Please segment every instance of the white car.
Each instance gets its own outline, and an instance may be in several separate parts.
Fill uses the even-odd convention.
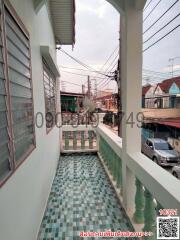
[[[174,166],[172,169],[172,173],[176,178],[180,179],[180,165],[176,165],[178,166]]]

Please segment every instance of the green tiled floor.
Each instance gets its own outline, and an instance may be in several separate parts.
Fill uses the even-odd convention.
[[[124,231],[133,231],[131,225],[128,220],[117,199],[115,193],[103,168],[97,156],[95,155],[71,155],[67,156],[62,156],[60,160],[49,198],[47,207],[41,226],[39,234],[39,240],[53,240],[68,239],[66,240],[80,239],[79,234],[82,231],[105,231],[111,229],[111,231],[115,231],[119,230]]]

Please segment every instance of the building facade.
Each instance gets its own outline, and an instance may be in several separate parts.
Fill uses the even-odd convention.
[[[57,67],[56,52],[56,45],[58,42],[64,44],[74,44],[74,26],[72,14],[74,14],[73,1],[69,1],[65,4],[66,8],[61,15],[61,23],[63,20],[63,14],[66,14],[66,18],[72,19],[68,25],[57,27],[54,23],[55,18],[57,24],[59,20],[55,14],[54,7],[60,14],[62,11],[61,1],[55,7],[55,1],[11,0],[0,1],[1,19],[0,54],[1,61],[0,66],[0,177],[0,239],[9,239],[29,240],[36,239],[44,212],[59,157],[60,148],[59,139],[59,128],[54,127],[55,123],[50,122],[48,118],[54,119],[56,112],[60,111],[59,88],[59,80],[60,74]],[[66,34],[63,32],[66,27]]]
[[[160,83],[157,84],[150,87],[149,88],[143,96],[142,94],[143,102],[143,107],[148,108],[157,108],[161,109],[161,108],[165,109],[170,108],[178,108],[180,103],[180,98],[179,94],[180,90],[180,79],[179,77],[175,77],[175,78],[165,80]],[[147,88],[145,85],[143,88],[143,91],[144,93]]]

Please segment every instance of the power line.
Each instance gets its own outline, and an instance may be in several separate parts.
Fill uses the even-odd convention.
[[[114,62],[115,60],[116,62],[116,60],[119,55],[119,50],[118,53],[109,65],[106,69],[105,73],[109,73],[108,72],[108,71]],[[108,61],[109,63],[109,61],[119,47],[116,47],[116,48],[110,56],[103,66],[100,70],[102,70],[107,63]],[[104,78],[97,83],[97,86],[105,81],[107,77]],[[94,78],[95,78],[98,76],[96,75]],[[109,71],[110,74],[112,72],[110,71]]]
[[[112,79],[113,78],[113,75],[111,79],[107,79],[107,80],[105,80],[105,82],[103,84],[100,84],[100,86],[99,87],[104,88]],[[114,68],[117,65],[117,62],[114,64],[114,66],[112,67],[113,70]],[[106,82],[109,81],[108,83]],[[105,83],[106,83],[106,84]],[[105,85],[104,84],[105,84]]]
[[[163,39],[173,32],[179,27],[180,27],[180,24],[178,25],[170,31],[156,41],[152,44],[143,50],[144,53],[146,51],[155,45]]]
[[[73,75],[84,76],[89,76],[94,77],[91,75],[87,74],[83,74],[72,72],[67,71],[63,70],[62,71]],[[97,78],[101,79],[105,79],[102,77],[97,77]],[[110,77],[109,75],[108,77]]]
[[[81,71],[85,71],[88,72],[86,71],[92,72],[96,72],[92,70],[87,70],[80,68],[76,68],[64,66],[61,65],[60,67],[62,68],[76,70]],[[104,73],[106,72],[102,72],[100,73]]]
[[[111,68],[110,68],[114,63],[116,61],[117,61],[118,56],[119,58],[119,53],[118,53],[110,64],[109,67],[105,70],[108,71],[108,69],[110,73],[112,71],[114,67],[117,63],[115,63],[115,65]],[[100,84],[101,85],[105,80],[106,82],[107,77],[106,77],[97,84],[99,85]],[[103,80],[104,80],[104,81],[103,82]]]
[[[164,72],[159,72],[147,69],[143,69],[144,72],[149,72],[154,74],[155,75],[162,75],[163,76],[168,74]]]
[[[107,71],[112,65],[118,56],[120,54],[118,53],[110,64],[108,68],[107,68],[105,73],[107,73],[105,74],[103,74],[100,72],[96,70],[95,70],[87,65],[83,63],[69,54],[67,52],[60,48],[60,50],[72,59],[82,65],[82,66],[87,68],[88,70],[89,71],[90,71],[89,69],[93,69],[91,71],[96,72],[97,74],[101,74],[101,75],[105,76],[105,78],[101,78],[96,76],[96,78],[102,79],[101,81],[101,85],[102,83],[104,80],[105,79],[113,77],[108,75],[106,75],[111,72],[107,72]],[[89,75],[74,73],[75,72],[70,72],[63,70],[62,71],[64,72],[75,75],[83,76],[87,76]],[[113,52],[109,57],[105,63],[104,65],[104,67],[107,63],[111,58],[114,54],[117,49],[117,46],[116,48]]]
[[[82,66],[88,69],[89,70],[93,70],[95,72],[104,76],[108,76],[104,74],[100,72],[99,72],[95,69],[85,64],[81,61],[71,55],[61,48],[56,48],[58,49],[72,59]]]
[[[70,82],[66,81],[64,81],[62,82],[67,83],[73,85],[82,87],[82,85]]]
[[[68,84],[74,85],[77,86],[81,87],[83,86],[79,84],[66,81],[62,81]],[[86,89],[89,87],[85,86]],[[94,90],[96,89],[91,89]]]
[[[163,16],[171,10],[171,8],[173,8],[179,1],[180,0],[176,0],[163,14],[152,24],[142,33],[144,34],[154,26]]]
[[[99,71],[103,71],[102,70],[106,65],[114,54],[119,47],[118,45],[113,52],[111,54],[103,65],[100,69]]]
[[[171,23],[177,18],[180,16],[180,13],[177,14],[177,15],[162,27],[148,38],[148,39],[143,42],[143,44],[147,42],[151,39],[157,34],[161,31]]]
[[[157,4],[156,4],[145,18],[143,21],[143,24],[147,19],[153,12],[155,10],[162,0],[159,0]]]
[[[111,79],[107,79],[104,83],[103,86],[100,87],[103,88],[107,86],[111,81]]]

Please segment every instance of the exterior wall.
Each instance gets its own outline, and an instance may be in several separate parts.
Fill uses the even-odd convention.
[[[154,99],[153,99],[156,86],[154,86],[150,87],[150,88],[145,95],[145,98],[149,98],[150,99],[146,99],[145,102],[145,108],[152,108],[154,105]]]
[[[55,127],[47,136],[46,131],[45,123],[41,129],[36,128],[36,148],[11,177],[0,189],[0,239],[7,240],[36,240],[39,229],[46,205],[49,193],[55,172],[60,150],[59,137],[59,130]],[[38,112],[45,114],[44,89],[43,82],[42,59],[40,52],[40,45],[50,45],[52,48],[54,59],[55,57],[55,49],[54,38],[46,7],[45,5],[36,16],[32,0],[11,0],[11,2],[30,34],[32,71],[34,102],[34,110],[35,114]]]
[[[177,83],[173,83],[169,90],[169,94],[179,94],[180,92],[180,90],[176,84]]]
[[[159,86],[158,85],[154,93],[155,96],[161,96],[165,94]]]
[[[150,88],[145,95],[145,99],[146,98],[154,97],[154,94],[156,87],[157,86],[154,86],[150,87]]]

